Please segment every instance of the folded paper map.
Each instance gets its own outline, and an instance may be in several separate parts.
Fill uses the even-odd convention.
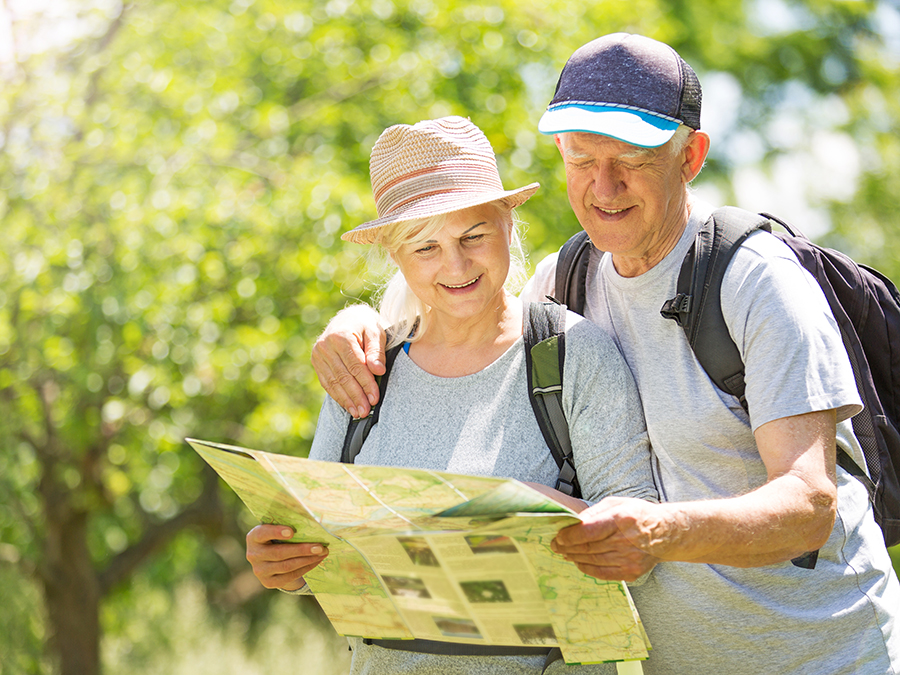
[[[295,529],[294,542],[319,542],[328,546],[329,556],[304,578],[337,632],[346,636],[388,639],[424,639],[475,644],[559,647],[567,664],[647,659],[649,644],[625,583],[602,581],[586,575],[550,549],[550,542],[560,528],[579,522],[579,515],[516,480],[413,469],[322,462],[191,439],[186,440],[219,474],[261,522],[287,525]]]

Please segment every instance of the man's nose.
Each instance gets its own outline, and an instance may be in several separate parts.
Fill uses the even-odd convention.
[[[592,191],[595,197],[602,203],[608,202],[615,198],[618,193],[621,189],[622,181],[615,168],[606,166],[597,166],[594,171],[592,186]]]

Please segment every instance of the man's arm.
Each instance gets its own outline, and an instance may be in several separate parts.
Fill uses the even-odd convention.
[[[329,323],[313,347],[311,361],[321,385],[336,402],[355,418],[364,417],[378,400],[379,390],[374,376],[384,374],[385,334],[380,324],[378,312],[366,305],[354,305],[339,312]]]
[[[582,513],[585,523],[561,530],[554,542],[554,549],[576,563],[581,570],[598,578],[633,580],[651,569],[659,561],[679,561],[754,567],[783,562],[821,547],[830,536],[836,512],[835,411],[827,410],[774,420],[759,427],[755,433],[758,449],[767,470],[768,480],[764,485],[746,494],[726,499],[655,504],[636,499],[608,498]]]

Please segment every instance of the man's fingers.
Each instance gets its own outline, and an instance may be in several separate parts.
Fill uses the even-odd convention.
[[[369,371],[374,375],[383,375],[385,371],[386,334],[382,329],[374,330],[368,328],[363,331],[363,343],[365,351],[366,363]],[[378,389],[376,387],[374,391],[376,398],[372,403],[377,402]]]
[[[559,531],[553,541],[554,545],[562,548],[601,542],[619,531],[615,522],[611,519],[573,525]]]
[[[370,403],[369,393],[361,386],[359,381],[371,380],[370,388],[374,390],[376,401],[378,388],[373,377],[366,366],[366,356],[356,338],[350,339],[332,334],[320,337],[313,347],[311,361],[322,387],[337,403],[354,417],[362,417],[369,413]]]
[[[384,337],[377,313],[370,307],[359,305],[344,309],[331,321],[313,347],[311,361],[321,385],[333,399],[354,417],[367,415],[371,405],[378,400],[378,389],[370,367],[375,367],[377,374],[383,373],[383,365]]]

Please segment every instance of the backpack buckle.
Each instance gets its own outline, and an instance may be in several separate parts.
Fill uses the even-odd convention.
[[[692,306],[692,295],[683,293],[679,293],[673,298],[666,301],[661,309],[660,313],[664,318],[674,320],[680,327],[684,328]]]

